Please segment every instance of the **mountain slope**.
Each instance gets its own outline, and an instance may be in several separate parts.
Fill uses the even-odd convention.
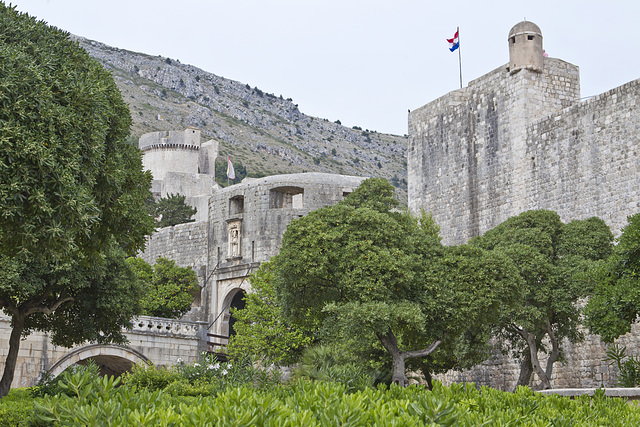
[[[350,175],[384,177],[396,185],[401,202],[406,203],[406,160],[407,138],[357,128],[348,128],[332,122],[303,114],[292,100],[266,93],[255,87],[215,75],[190,65],[181,64],[178,60],[132,52],[108,46],[96,41],[75,37],[82,47],[111,71],[125,101],[129,104],[133,119],[132,138],[136,138],[147,132],[166,130],[180,130],[192,125],[202,130],[204,140],[213,139],[220,141],[219,155],[224,158],[229,155],[234,162],[240,161],[246,168],[249,176],[260,176],[308,171],[327,172]]]

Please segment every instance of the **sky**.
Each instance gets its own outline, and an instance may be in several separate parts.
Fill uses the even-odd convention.
[[[447,40],[460,28],[460,53],[464,85],[508,62],[508,32],[515,24],[526,19],[541,27],[544,47],[549,56],[562,59],[581,67],[581,97],[593,96],[640,77],[640,2],[633,0],[478,1],[372,0],[11,0],[18,9],[71,33],[123,49],[168,57],[279,96],[293,99],[303,113],[333,121],[340,120],[343,125],[402,135],[407,133],[407,112],[460,87],[458,54],[449,52]]]

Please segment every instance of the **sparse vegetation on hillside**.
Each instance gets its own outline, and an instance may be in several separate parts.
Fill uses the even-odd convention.
[[[381,177],[390,180],[395,176],[406,177],[406,159],[407,137],[379,133],[359,127],[348,128],[327,120],[304,115],[290,98],[278,97],[255,87],[227,79],[171,59],[126,51],[83,39],[78,39],[82,46],[112,72],[125,101],[130,107],[133,120],[132,132],[137,137],[148,132],[167,130],[179,130],[189,126],[201,128],[204,141],[209,138],[220,141],[220,152],[229,153],[246,167],[249,176],[264,176],[278,173],[323,172],[362,176]],[[401,203],[406,203],[406,183],[401,180],[395,183]],[[357,162],[350,160],[353,149],[357,150]],[[337,161],[324,161],[329,156],[335,157]]]

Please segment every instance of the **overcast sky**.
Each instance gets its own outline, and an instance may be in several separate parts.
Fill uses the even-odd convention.
[[[571,0],[502,1],[350,0],[37,0],[12,0],[18,9],[74,34],[124,49],[177,59],[220,76],[256,86],[265,92],[292,98],[303,113],[334,121],[338,119],[345,125],[398,134],[407,133],[407,110],[419,107],[459,87],[458,54],[449,52],[447,41],[460,26],[463,85],[508,62],[507,36],[511,27],[526,18],[542,29],[544,47],[548,54],[580,66],[582,97],[598,94],[640,77],[640,3],[636,0],[619,1]]]

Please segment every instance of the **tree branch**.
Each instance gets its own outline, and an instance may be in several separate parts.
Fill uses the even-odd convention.
[[[64,291],[60,296],[58,300],[54,302],[51,306],[37,306],[29,308],[24,315],[28,315],[36,313],[42,313],[46,315],[50,315],[58,308],[65,303],[74,301],[76,299],[73,297],[68,297],[64,296]]]
[[[512,324],[511,327],[514,331],[516,333],[522,337],[526,342],[527,340],[528,332],[514,324]]]
[[[405,359],[410,358],[424,357],[430,354],[437,349],[437,347],[441,344],[442,340],[436,340],[430,344],[427,348],[419,350],[415,350],[403,352],[402,353]]]

